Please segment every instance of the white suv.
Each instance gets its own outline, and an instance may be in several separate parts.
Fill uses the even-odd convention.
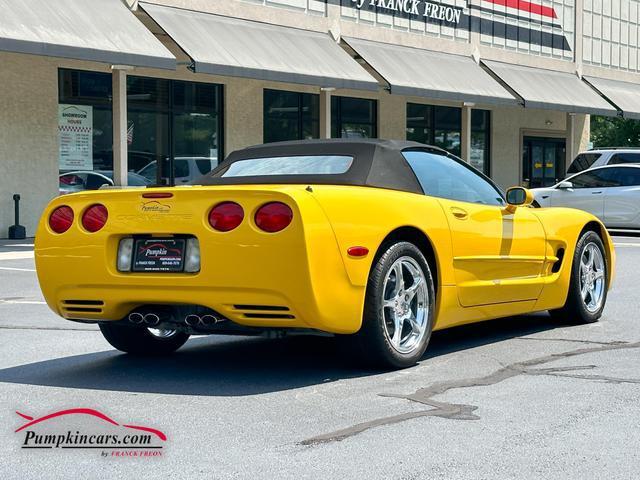
[[[580,153],[573,161],[567,170],[567,174],[575,174],[587,169],[608,165],[640,163],[640,149],[636,148],[605,148],[601,149],[595,149]]]

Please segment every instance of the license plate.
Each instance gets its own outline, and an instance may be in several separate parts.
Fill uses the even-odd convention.
[[[135,242],[134,256],[132,268],[134,272],[182,272],[184,267],[185,245],[185,239],[175,238],[151,238],[149,239],[137,239]]]

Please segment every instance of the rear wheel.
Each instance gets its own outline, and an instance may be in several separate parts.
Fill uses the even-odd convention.
[[[176,330],[168,329],[149,328],[136,326],[121,325],[113,323],[101,323],[99,326],[104,338],[115,348],[124,352],[139,355],[166,355],[175,351],[183,345],[189,338],[188,334]]]
[[[606,302],[608,286],[608,270],[604,246],[598,234],[592,231],[586,231],[579,240],[574,254],[570,284],[566,303],[562,308],[550,311],[551,316],[562,321],[574,324],[592,323],[598,321],[602,314]]]
[[[356,336],[360,345],[362,353],[367,363],[385,367],[402,368],[414,365],[423,355],[427,347],[433,326],[434,284],[430,268],[424,256],[416,246],[407,242],[398,242],[387,247],[374,266],[370,274],[368,282],[362,328]]]

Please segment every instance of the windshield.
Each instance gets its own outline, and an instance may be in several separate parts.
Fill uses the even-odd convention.
[[[217,172],[214,176],[219,177],[271,176],[288,175],[335,175],[347,173],[353,162],[353,157],[336,155],[315,155],[311,156],[297,156],[267,157],[235,161],[226,169]]]

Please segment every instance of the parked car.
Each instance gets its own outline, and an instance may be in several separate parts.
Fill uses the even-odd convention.
[[[107,170],[97,170],[93,171],[77,171],[67,172],[59,175],[59,191],[60,195],[87,190],[97,190],[106,185],[109,186],[114,186],[113,177],[113,171]],[[151,184],[146,178],[133,172],[128,172],[128,184],[131,186],[145,186]]]
[[[48,305],[65,319],[98,324],[106,340],[123,352],[151,355],[169,354],[182,346],[191,335],[218,334],[328,333],[347,336],[355,354],[367,362],[396,368],[414,365],[424,354],[432,331],[495,318],[547,310],[563,321],[591,324],[601,317],[615,269],[615,252],[609,233],[594,215],[573,209],[531,209],[532,192],[517,186],[503,194],[491,180],[465,162],[440,149],[413,142],[354,139],[335,139],[276,143],[237,150],[196,185],[101,191],[55,198],[44,210],[36,235],[35,258],[40,285]]]
[[[213,170],[217,165],[217,158],[211,157],[176,157],[174,160],[174,176],[176,185],[185,184],[190,182]],[[153,160],[137,172],[146,178],[153,184],[157,184],[157,160]],[[162,167],[163,167],[162,173],[164,179],[169,177],[169,159],[163,159]]]
[[[640,229],[640,165],[627,164],[593,168],[569,177],[565,180],[549,188],[533,189],[535,200],[533,205],[541,207],[570,207],[586,211],[596,216],[609,228],[632,229]]]
[[[568,174],[578,173],[587,169],[601,166],[636,163],[640,163],[640,149],[628,148],[609,148],[607,149],[596,149],[580,153],[571,163],[567,171]]]

